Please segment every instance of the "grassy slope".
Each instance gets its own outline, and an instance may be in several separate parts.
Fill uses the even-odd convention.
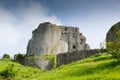
[[[106,54],[102,54],[100,55],[92,56],[92,57],[76,62],[73,63],[68,65],[64,65],[53,70],[49,71],[43,71],[38,69],[25,66],[23,66],[19,64],[9,61],[1,60],[0,63],[0,73],[1,73],[6,70],[7,66],[11,66],[12,65],[13,69],[12,67],[12,72],[16,73],[15,74],[14,78],[11,79],[18,80],[120,80],[120,67],[119,63],[115,60],[111,58],[112,57]],[[2,80],[2,77],[1,78]]]

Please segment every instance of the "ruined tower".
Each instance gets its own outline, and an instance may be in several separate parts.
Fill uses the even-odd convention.
[[[82,35],[83,34],[79,32],[79,28],[75,27],[65,26],[58,26],[54,24],[52,24],[49,22],[44,22],[46,23],[41,23],[38,27],[38,28],[33,31],[32,34],[32,38],[29,40],[27,48],[26,60],[26,64],[29,64],[30,61],[28,59],[29,56],[36,56],[38,57],[44,54],[56,54],[54,55],[61,53],[71,52],[73,51],[88,50],[90,49],[89,45],[86,42],[86,38]],[[35,66],[36,65],[42,69],[46,69],[46,66],[48,66],[50,62],[49,61],[34,58],[35,59],[32,59],[32,63],[33,61]]]
[[[68,52],[75,51],[85,50],[89,50],[90,48],[88,44],[86,42],[86,38],[82,35],[83,34],[79,32],[79,28],[75,27],[67,26],[58,26],[61,30],[61,40],[62,40],[68,44]]]

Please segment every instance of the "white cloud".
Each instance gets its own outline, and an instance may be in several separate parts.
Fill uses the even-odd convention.
[[[0,46],[2,47],[11,45],[15,45],[18,41],[17,38],[18,40],[17,30],[15,26],[16,25],[15,22],[16,20],[14,16],[8,11],[1,7],[0,8]]]
[[[1,5],[0,6],[0,55],[5,54],[3,53],[8,53],[13,56],[13,54],[15,54],[19,52],[21,52],[25,53],[27,45],[27,43],[29,39],[31,36],[32,29],[33,31],[40,23],[48,21],[56,24],[61,24],[61,21],[54,15],[49,15],[49,11],[39,3],[35,2],[30,2],[29,5],[19,4],[20,5],[16,8],[13,8],[8,10]]]

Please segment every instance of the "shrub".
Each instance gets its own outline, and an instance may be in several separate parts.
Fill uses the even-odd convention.
[[[53,68],[56,68],[57,64],[56,59],[56,55],[54,53],[54,48],[56,47],[52,47],[50,54],[44,54],[43,53],[42,58],[46,60],[50,60],[52,62]]]
[[[120,61],[120,30],[116,32],[115,35],[116,39],[113,41],[111,41],[107,42],[107,50],[108,54],[110,54],[119,61]]]
[[[4,54],[2,58],[5,59],[10,59],[10,58],[9,54]]]
[[[51,68],[56,68],[57,63],[56,60],[56,55],[54,53],[54,47],[53,47],[50,52],[51,53],[44,53],[40,55],[30,55],[26,57],[26,61],[27,65],[29,65],[35,67],[40,67],[36,64],[38,63],[35,63],[35,60],[38,60],[36,61],[41,60],[47,60],[51,62],[49,62],[51,66]],[[48,65],[49,67],[49,64]],[[48,68],[48,70],[49,70],[49,69]]]
[[[53,68],[56,68],[57,63],[56,62],[56,58],[55,54],[44,54],[43,53],[42,58],[46,60],[50,60],[52,62],[53,66]]]
[[[20,54],[15,54],[14,56],[14,60],[19,63],[22,64],[24,64],[25,56],[26,55],[22,54],[18,53]]]

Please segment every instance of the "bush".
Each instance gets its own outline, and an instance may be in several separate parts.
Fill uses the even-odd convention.
[[[120,30],[118,31],[117,31],[115,35],[116,39],[113,41],[111,41],[107,42],[107,50],[108,54],[110,54],[119,61],[120,61]]]
[[[56,58],[55,54],[43,54],[42,57],[44,60],[50,60],[52,62],[53,66],[53,68],[56,68],[57,64],[56,62]]]
[[[25,54],[22,54],[18,53],[20,54],[15,54],[14,56],[14,60],[19,63],[22,64],[24,64],[25,60],[24,62],[25,58]]]
[[[44,60],[50,60],[52,62],[53,68],[53,69],[56,68],[57,64],[56,59],[56,55],[54,53],[54,47],[52,47],[52,49],[50,53],[51,54],[43,54],[42,57]]]
[[[10,58],[9,54],[4,54],[2,58],[5,59],[10,59]]]

